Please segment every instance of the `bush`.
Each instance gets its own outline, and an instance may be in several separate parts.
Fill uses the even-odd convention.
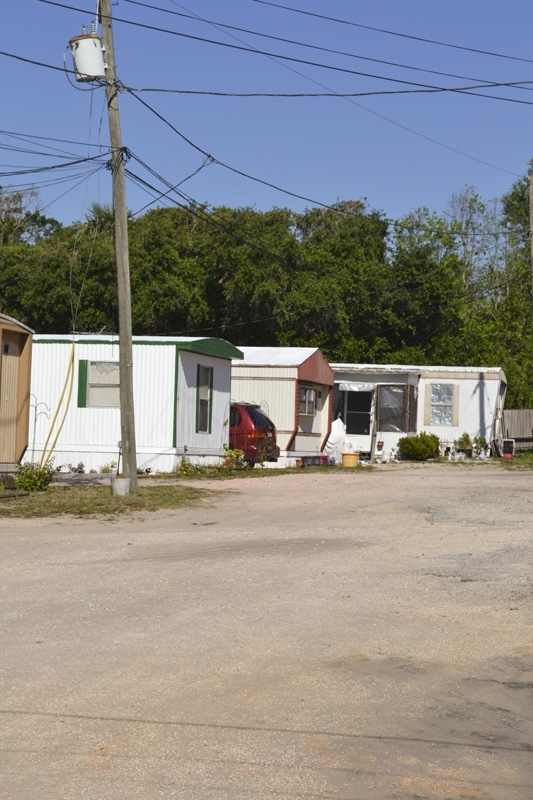
[[[474,447],[474,451],[477,456],[484,455],[488,454],[490,450],[490,447],[485,437],[481,436],[476,436],[473,443]]]
[[[458,439],[454,441],[454,447],[456,452],[463,451],[473,451],[473,444],[470,435],[465,431]]]
[[[226,472],[231,472],[246,469],[248,468],[248,464],[244,460],[244,451],[237,449],[233,449],[224,444],[224,459],[220,470]]]
[[[31,492],[38,491],[45,491],[53,481],[56,473],[51,460],[46,465],[40,466],[36,464],[28,463],[19,466],[15,478],[15,482],[16,488]]]
[[[440,454],[440,442],[439,437],[435,434],[429,434],[424,431],[419,434],[414,436],[401,438],[398,442],[398,447],[401,457],[407,460],[422,461],[438,457]]]

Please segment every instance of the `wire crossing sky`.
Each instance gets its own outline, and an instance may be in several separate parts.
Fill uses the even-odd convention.
[[[119,97],[124,145],[143,160],[147,184],[161,175],[160,195],[184,181],[188,196],[208,206],[254,207],[261,210],[283,205],[299,211],[312,206],[365,198],[369,207],[382,210],[389,218],[400,218],[421,205],[437,212],[445,210],[451,194],[473,185],[485,201],[502,195],[527,169],[533,154],[530,129],[533,80],[528,32],[533,21],[533,7],[524,0],[512,0],[503,7],[496,0],[448,3],[445,8],[415,0],[405,5],[390,1],[364,7],[342,0],[293,0],[283,3],[260,0],[199,0],[195,2],[122,0],[113,6],[116,71],[123,90]],[[111,203],[111,179],[107,169],[109,140],[103,87],[75,82],[67,42],[94,22],[96,2],[20,0],[5,9],[0,57],[7,79],[0,84],[3,120],[0,136],[0,184],[5,191],[35,187],[48,214],[65,224],[84,219],[92,202]],[[158,191],[149,193],[142,178],[128,183],[128,205],[134,214],[157,206]]]

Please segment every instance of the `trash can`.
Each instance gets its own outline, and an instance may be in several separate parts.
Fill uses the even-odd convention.
[[[351,468],[356,467],[358,464],[359,457],[358,453],[354,452],[346,452],[342,454],[342,467]]]

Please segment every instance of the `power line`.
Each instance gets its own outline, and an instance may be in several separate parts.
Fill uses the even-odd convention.
[[[61,138],[38,135],[4,130],[0,130],[0,135],[6,136],[24,141],[40,140],[45,142],[49,141],[64,144],[72,144],[83,147],[102,147],[99,145],[95,145],[87,142],[83,142]],[[56,150],[56,148],[50,148],[48,149]],[[39,62],[31,62],[34,63],[39,64]]]
[[[328,21],[394,36],[436,45],[494,57],[504,59],[518,61],[526,63],[533,63],[533,59],[529,59],[471,47],[454,44],[399,32],[354,22],[290,7],[267,0],[251,0],[254,2],[292,12]]]
[[[242,45],[237,45],[192,35],[142,23],[136,22],[122,18],[114,17],[114,21],[140,28],[214,45],[249,53],[261,55],[280,60],[351,75],[407,85],[431,89],[443,89],[443,87],[397,78],[384,76],[312,61],[261,50]],[[44,3],[68,9],[87,13],[87,9],[81,9],[51,0],[38,0]],[[463,91],[461,90],[449,90],[453,91]],[[472,93],[465,90],[465,93]]]
[[[173,89],[151,88],[137,88],[128,90],[138,92],[169,93],[229,97],[285,97],[289,98],[302,97],[339,97],[343,98],[420,93],[447,93],[466,94],[483,98],[529,105],[533,105],[533,101],[527,101],[514,98],[501,97],[473,91],[473,89],[494,88],[529,88],[533,81],[520,81],[485,83],[472,86],[458,87],[440,87],[344,69],[291,58],[246,47],[237,47],[241,50],[275,58],[295,61],[299,63],[347,72],[360,76],[420,87],[415,89],[395,90],[386,90],[351,93],[336,92],[318,93],[272,93],[260,92],[244,93]],[[0,51],[0,55],[34,65],[75,75],[75,71],[55,66],[4,51]],[[200,40],[229,47],[236,46],[204,39]],[[53,5],[62,5],[51,0],[38,0]],[[168,33],[183,36],[187,35],[161,29],[156,29]],[[134,25],[139,24],[123,20],[118,20]],[[60,7],[72,8],[67,6]]]
[[[259,183],[275,190],[293,197],[322,207],[329,208],[330,206],[321,202],[280,187],[272,183],[246,173],[219,160],[193,142],[183,134],[170,122],[146,102],[136,95],[134,90],[126,89],[130,94],[170,128],[189,145],[213,162],[232,172],[248,179]]]
[[[218,29],[225,29],[253,35],[255,36],[332,54],[410,70],[447,77],[486,83],[493,83],[484,79],[476,78],[409,65],[338,50],[269,34],[206,19],[196,14],[188,14],[158,7],[138,0],[124,0],[128,3],[164,13],[198,21],[212,26]],[[180,7],[185,8],[178,3],[174,3]]]
[[[64,73],[65,71],[71,74],[75,75],[75,72],[72,70],[67,70],[63,67],[58,67],[41,62],[14,54],[3,51],[0,51],[0,55],[11,58],[26,63],[39,66]],[[47,0],[40,0],[41,2],[45,2]]]
[[[462,87],[405,89],[401,90],[387,90],[347,93],[341,92],[305,93],[278,93],[252,92],[242,93],[175,89],[124,87],[127,91],[153,93],[165,93],[185,95],[198,95],[239,98],[269,97],[274,98],[300,98],[321,97],[342,98],[399,95],[444,93],[448,92],[478,96],[483,98],[528,105],[533,105],[533,101],[522,100],[515,98],[504,97],[469,91],[478,88],[497,88],[501,87],[528,88],[533,81],[527,81],[484,84]]]
[[[99,160],[103,156],[100,155],[96,156],[88,157],[69,162],[63,164],[21,169],[10,172],[0,172],[0,177],[8,177],[21,175],[47,173],[48,172],[58,170],[64,170],[71,167],[93,162]]]

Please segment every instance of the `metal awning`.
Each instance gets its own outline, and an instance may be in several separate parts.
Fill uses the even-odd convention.
[[[373,391],[377,384],[362,383],[348,382],[341,382],[339,385],[340,392],[341,391],[364,392]]]

